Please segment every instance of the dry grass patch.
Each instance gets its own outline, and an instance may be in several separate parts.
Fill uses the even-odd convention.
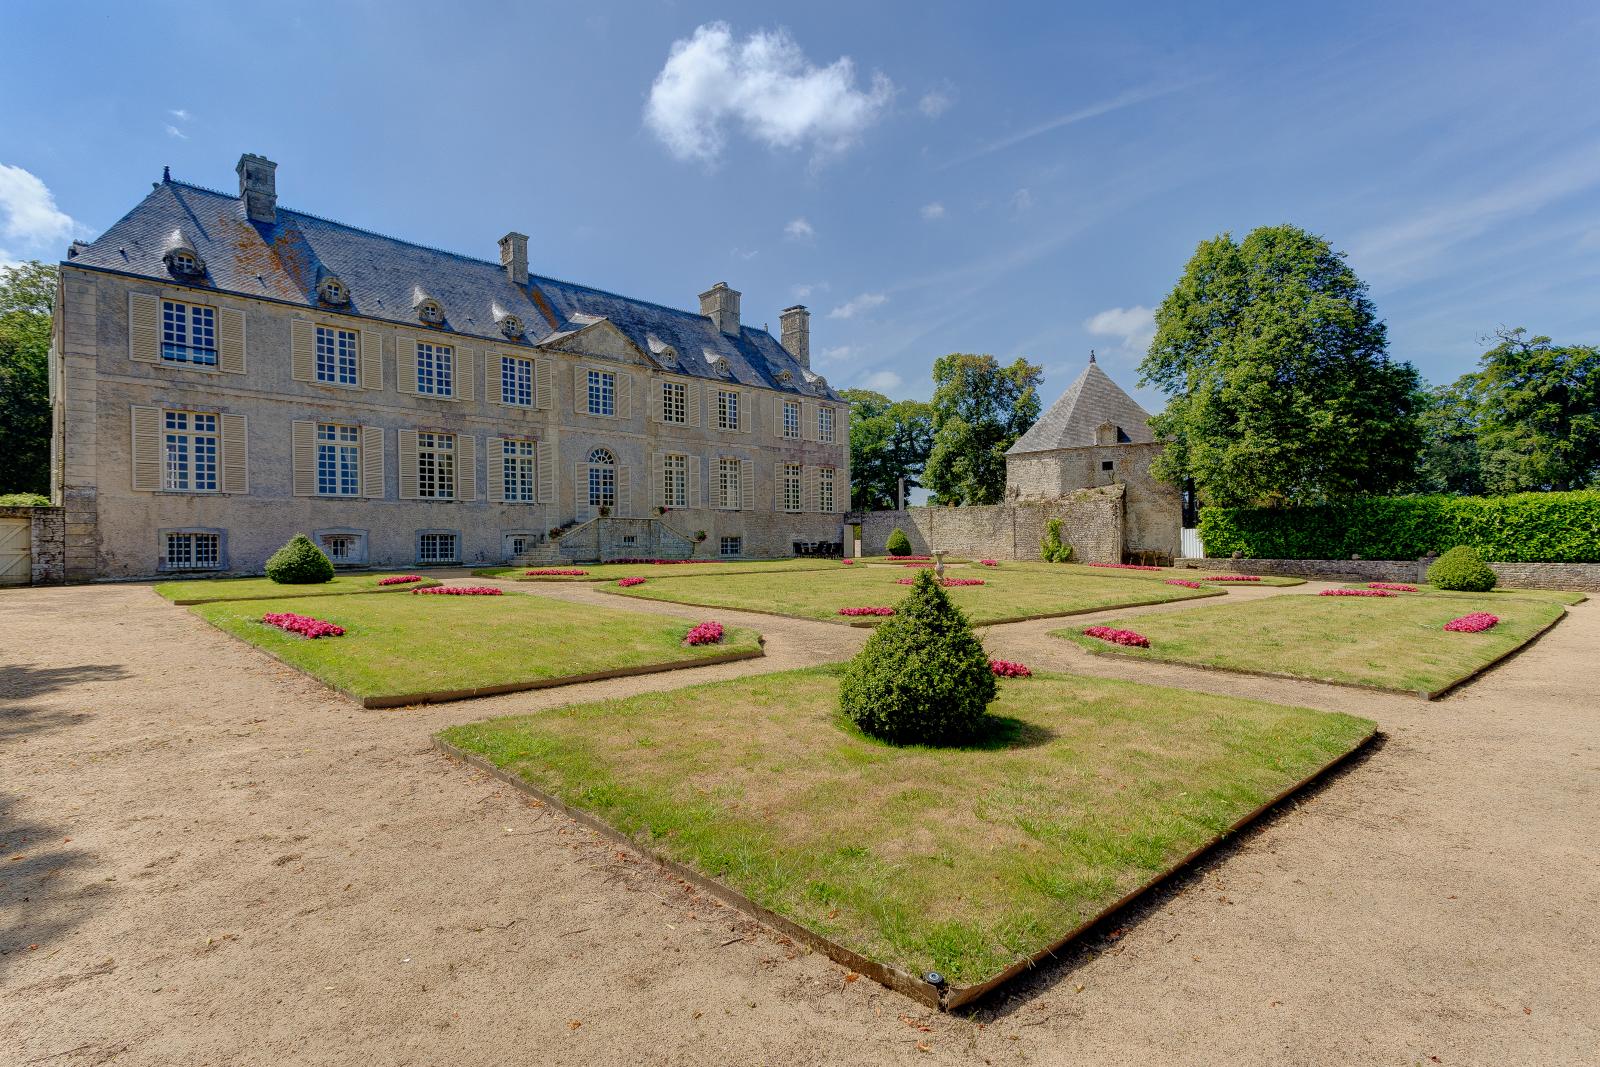
[[[213,579],[196,579],[164,582],[154,586],[155,592],[175,604],[186,605],[226,601],[298,598],[381,592],[403,592],[410,589],[443,584],[437,580],[424,576],[422,581],[395,586],[378,586],[379,579],[413,572],[396,571],[379,573],[337,574],[330,582],[306,585],[287,585],[274,582],[264,577]]]

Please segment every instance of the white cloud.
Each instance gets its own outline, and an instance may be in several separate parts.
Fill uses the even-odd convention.
[[[829,313],[829,318],[844,319],[849,319],[883,305],[889,297],[882,293],[863,293],[842,305],[835,308]]]
[[[692,36],[673,42],[667,61],[654,80],[645,110],[645,124],[680,159],[714,162],[724,150],[729,125],[739,127],[750,138],[773,149],[792,149],[809,146],[818,158],[845,150],[878,118],[895,93],[889,78],[874,72],[868,89],[857,89],[853,60],[845,56],[822,68],[810,62],[786,30],[758,31],[737,42],[728,23],[714,22],[697,27]]]
[[[164,128],[169,137],[180,139],[188,139],[188,135],[183,132],[171,124],[167,124]]]
[[[1155,335],[1156,329],[1152,309],[1144,306],[1134,306],[1126,308],[1116,307],[1099,312],[1084,323],[1085,329],[1092,335],[1117,338],[1124,349],[1130,352],[1137,352],[1148,348]]]
[[[951,107],[954,102],[952,93],[945,88],[936,88],[928,91],[919,100],[918,107],[922,114],[929,119],[936,119]]]
[[[16,247],[0,246],[0,265],[14,266],[29,254],[49,251],[58,255],[61,249],[51,247],[67,241],[83,229],[79,224],[56,206],[53,195],[43,181],[24,168],[0,163],[0,236],[9,244],[15,242]]]
[[[850,357],[854,350],[850,345],[841,345],[825,349],[820,353],[819,362],[826,364],[837,363]]]
[[[810,240],[816,235],[811,223],[805,217],[797,217],[789,222],[784,229],[785,235],[794,240]]]
[[[734,258],[746,261],[756,258],[759,254],[759,250],[746,250],[736,247],[731,250],[730,255]]]
[[[897,373],[887,370],[883,370],[874,373],[863,379],[862,386],[865,388],[887,393],[899,389],[903,384],[903,379]]]
[[[925,220],[935,220],[943,218],[947,212],[942,202],[932,202],[923,206],[920,210],[921,217]]]
[[[185,109],[179,108],[177,109],[169,109],[168,114],[178,121],[185,122],[189,121],[192,117],[191,113]]]
[[[1011,207],[1018,213],[1024,212],[1034,207],[1034,199],[1029,188],[1024,187],[1017,190],[1010,199]]]

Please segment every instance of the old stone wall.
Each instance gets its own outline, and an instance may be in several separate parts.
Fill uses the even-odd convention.
[[[1021,500],[999,505],[955,507],[915,507],[897,511],[869,512],[863,517],[861,538],[863,555],[883,555],[889,535],[898,527],[906,533],[916,554],[926,554],[936,549],[971,558],[1034,560],[1041,558],[1040,546],[1049,519],[1063,519],[1063,538],[1073,546],[1074,558],[1085,562],[1120,562],[1123,539],[1123,486],[1111,485],[1095,489],[1084,489],[1053,500]]]
[[[1426,569],[1434,561],[1430,558],[1419,560],[1382,561],[1377,560],[1193,559],[1179,560],[1178,566],[1220,573],[1275,575],[1348,582],[1384,581],[1414,583],[1426,582]],[[1501,585],[1511,588],[1537,588],[1600,592],[1600,564],[1548,563],[1496,563],[1490,563]]]
[[[60,507],[8,507],[0,507],[0,518],[28,519],[30,523],[31,561],[30,583],[34,585],[61,584],[66,580],[66,510]]]
[[[1129,553],[1151,553],[1171,558],[1180,554],[1181,498],[1176,489],[1151,475],[1150,466],[1163,449],[1161,444],[1124,444],[1120,444],[1019,454],[1007,457],[1007,496],[1021,502],[1066,498],[1079,489],[1120,484],[1125,488],[1123,518],[1124,549]]]

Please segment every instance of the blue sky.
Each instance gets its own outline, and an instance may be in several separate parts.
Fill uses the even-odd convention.
[[[1565,341],[1600,342],[1600,9],[1591,4],[1102,5],[585,3],[76,4],[10,0],[6,22],[12,45],[0,79],[0,260],[62,257],[67,240],[108,228],[170,164],[176,178],[230,190],[241,151],[276,159],[283,204],[435,246],[495,259],[497,237],[513,228],[529,234],[535,271],[686,308],[715,280],[742,290],[746,323],[777,325],[778,310],[799,300],[813,308],[813,364],[836,386],[872,385],[896,396],[927,396],[930,361],[948,351],[982,351],[1044,363],[1048,404],[1096,348],[1110,373],[1131,388],[1154,308],[1202,238],[1285,221],[1314,230],[1348,253],[1390,328],[1391,352],[1441,382],[1470,369],[1496,325],[1523,325]]]

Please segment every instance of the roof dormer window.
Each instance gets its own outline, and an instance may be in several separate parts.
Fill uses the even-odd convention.
[[[435,301],[428,299],[420,303],[416,309],[421,321],[432,324],[438,324],[444,322],[444,315],[442,307]]]
[[[513,339],[520,338],[524,332],[524,326],[521,319],[517,316],[508,314],[502,317],[500,324],[501,331],[508,338]]]
[[[176,275],[187,277],[194,277],[203,274],[203,263],[191,248],[181,247],[170,250],[165,257],[166,263],[170,272]]]
[[[349,300],[348,292],[341,282],[335,278],[326,278],[319,284],[318,293],[320,300],[328,304],[339,305],[347,304]]]

